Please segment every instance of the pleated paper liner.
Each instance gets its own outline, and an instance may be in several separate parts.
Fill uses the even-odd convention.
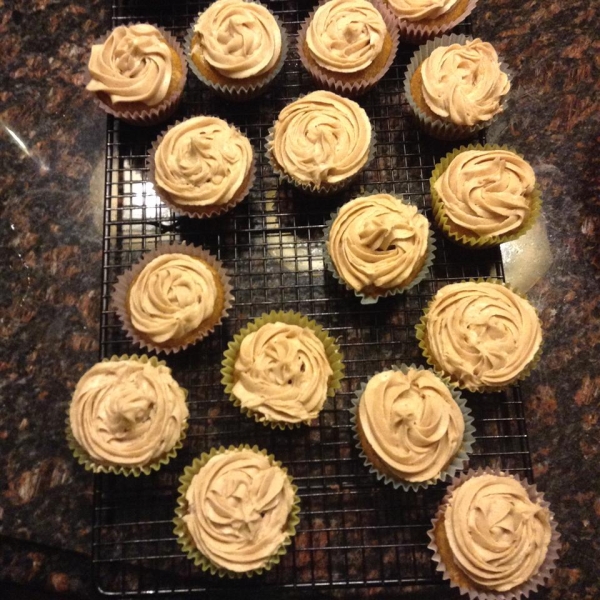
[[[356,297],[360,299],[361,304],[365,305],[377,303],[380,298],[403,293],[411,289],[420,283],[428,276],[430,267],[432,266],[435,256],[436,247],[434,234],[429,226],[428,235],[427,254],[422,267],[417,275],[410,281],[402,286],[381,291],[379,295],[369,295],[355,289],[346,282],[337,270],[330,254],[328,241],[333,223],[336,219],[344,205],[335,212],[331,214],[330,218],[325,222],[324,239],[326,242],[323,257],[325,266],[332,274],[334,278],[348,290],[354,293]],[[392,196],[404,204],[412,205],[406,201],[401,195],[395,194],[390,194],[385,193]],[[424,214],[420,210],[419,214]]]
[[[495,469],[488,468],[480,469],[476,471],[470,470],[466,473],[461,473],[454,478],[444,497],[432,522],[432,529],[427,532],[431,541],[427,547],[434,552],[432,559],[437,565],[436,571],[441,572],[444,580],[449,580],[450,588],[458,588],[462,595],[468,594],[470,600],[517,600],[522,597],[528,598],[531,593],[536,591],[539,587],[543,587],[555,569],[560,547],[560,536],[554,516],[549,504],[544,498],[544,494],[538,491],[535,485],[529,484],[526,479]],[[514,478],[522,485],[531,501],[548,510],[551,529],[551,537],[544,561],[535,575],[520,585],[506,592],[469,588],[452,578],[451,571],[461,571],[449,555],[450,549],[440,552],[436,535],[437,528],[444,527],[444,518],[448,503],[453,493],[460,485],[473,478],[486,474]],[[448,558],[451,562],[447,564]]]
[[[512,232],[500,235],[477,236],[474,232],[471,236],[466,232],[456,230],[447,216],[444,203],[435,188],[435,183],[447,169],[452,161],[460,154],[467,151],[478,151],[501,150],[512,152],[525,160],[523,156],[514,149],[506,145],[488,144],[472,144],[458,148],[446,155],[440,162],[436,164],[430,179],[431,199],[434,219],[437,225],[447,237],[460,244],[474,248],[486,248],[499,245],[519,238],[532,228],[540,214],[542,202],[541,197],[541,191],[537,182],[529,198],[530,202],[530,213],[522,225]]]
[[[173,521],[175,525],[174,532],[177,537],[177,542],[189,559],[193,561],[195,566],[200,567],[203,572],[208,572],[212,575],[231,578],[251,577],[262,574],[270,570],[280,562],[281,558],[287,551],[287,547],[291,544],[292,538],[296,533],[296,528],[299,522],[300,500],[297,494],[298,487],[293,484],[293,479],[287,472],[285,467],[264,449],[259,449],[256,445],[251,447],[247,444],[242,444],[236,447],[232,445],[228,447],[213,448],[207,453],[202,453],[200,457],[195,459],[190,466],[185,467],[183,475],[179,479],[181,484],[178,490],[179,495],[175,512],[176,516]],[[238,452],[244,450],[249,450],[267,457],[271,465],[276,466],[283,470],[292,486],[294,494],[294,502],[288,517],[286,537],[274,555],[269,558],[261,568],[240,573],[231,571],[216,564],[199,551],[185,524],[183,517],[188,513],[189,507],[186,498],[186,493],[194,476],[206,465],[211,458],[224,453]]]
[[[333,372],[329,379],[326,397],[322,399],[324,404],[327,397],[333,397],[340,388],[345,369],[343,362],[343,356],[337,343],[322,326],[302,314],[291,311],[272,311],[268,314],[265,314],[249,323],[236,334],[224,354],[221,371],[222,377],[221,382],[225,387],[225,391],[234,405],[240,408],[241,412],[257,422],[274,429],[278,428],[282,430],[298,427],[303,423],[309,425],[313,420],[296,422],[270,420],[260,412],[244,407],[239,399],[233,395],[235,363],[239,354],[242,341],[249,334],[257,331],[266,324],[279,322],[310,329],[323,344],[327,358]]]
[[[475,387],[464,385],[451,374],[447,373],[436,363],[435,359],[430,353],[427,342],[426,332],[428,315],[432,300],[425,308],[419,323],[415,326],[417,339],[419,342],[419,346],[426,361],[433,369],[435,373],[442,377],[448,377],[450,381],[460,389],[474,392],[489,393],[505,391],[512,385],[527,378],[536,367],[540,360],[542,354],[543,342],[543,338],[536,353],[532,359],[515,378],[501,386],[494,387],[490,386],[483,386]],[[505,287],[523,299],[527,300],[527,297],[502,280],[491,278],[476,278],[478,279],[463,280],[459,283],[491,283]],[[539,312],[533,307],[537,316],[539,321]]]
[[[473,424],[474,420],[470,410],[461,394],[448,378],[435,374],[448,389],[453,399],[460,409],[464,419],[465,426],[462,443],[458,451],[449,461],[445,467],[436,478],[419,482],[413,482],[394,477],[376,468],[367,455],[362,445],[358,430],[358,408],[362,397],[370,379],[381,372],[376,372],[366,381],[362,381],[359,388],[355,391],[350,410],[352,427],[355,441],[355,446],[360,452],[359,457],[364,460],[364,464],[377,478],[397,489],[401,488],[405,491],[423,489],[440,482],[446,481],[453,477],[467,465],[475,441],[474,434],[476,430]],[[422,371],[427,370],[432,371],[421,366],[401,364],[398,366],[394,365],[388,370],[399,371],[405,374],[410,370]]]
[[[182,427],[181,436],[171,450],[147,465],[131,466],[125,466],[114,464],[103,464],[96,461],[79,443],[75,438],[72,431],[70,421],[70,403],[67,409],[66,426],[65,431],[68,445],[78,463],[84,466],[85,470],[95,473],[108,473],[119,475],[138,477],[142,475],[148,475],[153,471],[158,471],[162,465],[168,464],[170,460],[176,456],[184,441],[188,427],[187,420]],[[159,361],[156,357],[140,356],[135,354],[129,355],[113,356],[109,359],[105,358],[102,362],[115,362],[128,360],[140,362],[144,364],[148,363],[155,367],[166,366],[165,361]],[[179,385],[187,400],[188,391]]]
[[[162,352],[166,354],[176,353],[201,340],[213,332],[216,326],[221,324],[223,319],[226,318],[234,300],[230,278],[220,261],[200,246],[184,243],[178,244],[160,244],[153,250],[147,253],[133,266],[118,277],[113,289],[112,303],[117,314],[127,335],[133,342],[141,347],[158,353]],[[211,267],[217,274],[223,290],[223,307],[220,317],[216,322],[198,330],[194,338],[184,342],[165,345],[154,343],[137,331],[132,322],[128,309],[128,292],[134,281],[148,264],[157,257],[167,254],[182,254],[200,259]]]

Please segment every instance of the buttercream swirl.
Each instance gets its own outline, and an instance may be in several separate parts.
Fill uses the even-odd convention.
[[[135,359],[100,362],[88,370],[78,382],[69,410],[70,426],[74,437],[81,447],[98,463],[116,466],[135,467],[149,465],[170,451],[181,437],[182,428],[189,415],[185,400],[185,392],[172,377],[170,369],[163,365],[156,366]]]
[[[458,0],[386,0],[396,14],[403,19],[407,21],[418,21],[435,19],[447,13],[457,4]]]
[[[373,376],[369,381],[360,400],[358,411],[361,428],[368,442],[378,456],[396,477],[411,482],[423,482],[439,477],[440,473],[458,452],[463,440],[465,425],[461,410],[442,381],[429,370],[408,369],[406,374],[400,371],[386,371]]]
[[[491,44],[475,39],[462,45],[457,43],[436,48],[422,63],[423,95],[428,107],[437,115],[458,125],[471,126],[490,119],[503,110],[501,104],[502,97],[507,94],[510,88],[508,77],[501,69],[497,53]]]
[[[445,514],[445,529],[455,563],[474,583],[499,592],[505,592],[527,581],[538,572],[546,556],[551,537],[550,515],[548,510],[530,499],[522,485],[513,477],[485,474],[468,479],[452,492]]]
[[[468,231],[481,236],[508,234],[521,227],[531,213],[531,195],[535,186],[535,174],[530,165],[515,153],[505,150],[470,150],[457,155],[438,179],[434,186],[442,201],[446,217],[452,223]]]
[[[427,254],[429,229],[427,218],[420,214],[415,206],[405,204],[389,194],[377,194],[353,200],[341,207],[331,227],[327,247],[331,258],[340,277],[354,289],[360,291],[370,288],[387,289],[400,287],[412,281],[422,268]]]
[[[86,88],[93,92],[102,92],[108,94],[113,104],[139,102],[151,107],[159,105],[167,96],[172,76],[172,54],[169,46],[155,27],[145,24],[136,24],[129,26],[120,26],[113,30],[104,43],[93,46],[88,66],[91,78]]]
[[[368,160],[371,140],[371,125],[365,111],[356,102],[327,91],[316,91],[301,98],[286,106],[280,113],[273,132],[272,151],[275,161],[292,177],[301,182],[314,185],[318,188],[323,184],[334,184],[344,180],[358,172]]]
[[[200,51],[202,56],[211,67],[226,77],[237,80],[266,74],[277,64],[282,50],[282,37],[280,29],[273,15],[263,5],[243,0],[217,0],[200,15],[194,29],[199,39],[200,48],[192,51]]]
[[[316,418],[326,400],[329,378],[333,373],[323,344],[310,329],[281,322],[263,324],[256,332],[248,333],[242,341],[234,367],[234,385],[231,393],[240,400],[242,407],[258,413],[268,421],[282,421],[292,423],[307,421]]]
[[[209,267],[200,259],[184,254],[173,253],[158,256],[146,265],[130,287],[128,298],[128,307],[131,321],[135,329],[157,344],[180,339],[197,328],[212,314],[217,296],[217,290],[213,273]]]
[[[190,510],[183,518],[187,528],[199,551],[219,567],[238,573],[254,570],[263,567],[288,537],[287,524],[294,500],[294,491],[284,471],[262,454],[249,450],[231,450],[212,457],[192,479],[185,495]]]
[[[345,73],[353,73],[366,69],[382,51],[387,28],[379,11],[368,0],[330,0],[319,7],[312,18],[306,34],[306,41],[311,55],[320,66],[331,71]]]
[[[540,347],[542,336],[540,323],[534,308],[530,303],[499,283],[483,282],[464,282],[447,285],[440,289],[430,304],[426,322],[426,342],[431,356],[436,364],[447,374],[463,386],[473,390],[483,387],[500,387],[513,383],[532,361]]]

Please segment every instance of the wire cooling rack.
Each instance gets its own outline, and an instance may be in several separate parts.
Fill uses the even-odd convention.
[[[134,128],[112,119],[108,120],[101,328],[101,356],[135,352],[124,336],[111,304],[112,287],[119,275],[159,242],[186,241],[205,247],[221,259],[233,277],[236,302],[229,318],[211,337],[167,360],[177,380],[189,390],[190,426],[185,446],[177,458],[152,476],[136,478],[95,476],[93,542],[93,581],[99,592],[120,597],[138,597],[154,594],[177,597],[220,590],[243,590],[239,597],[271,591],[280,596],[283,589],[328,589],[439,584],[427,546],[426,532],[445,489],[442,484],[417,493],[397,491],[375,480],[359,458],[348,417],[353,391],[373,373],[401,362],[423,364],[413,330],[426,303],[441,286],[467,277],[504,276],[498,249],[470,251],[446,242],[438,232],[436,258],[427,279],[406,294],[385,299],[373,306],[363,306],[323,269],[323,223],[338,206],[361,193],[379,191],[400,193],[430,214],[428,179],[435,162],[450,149],[421,135],[410,122],[402,90],[405,67],[414,49],[401,46],[396,62],[375,90],[360,99],[377,132],[376,156],[349,191],[330,199],[312,199],[279,182],[265,158],[265,138],[278,112],[292,99],[314,88],[293,50],[294,33],[314,2],[297,0],[269,0],[266,4],[281,18],[292,40],[292,50],[283,71],[269,92],[257,100],[236,106],[206,93],[191,72],[177,119],[199,114],[217,115],[235,124],[248,136],[258,154],[258,176],[248,199],[225,216],[203,221],[176,217],[159,201],[147,179],[146,159],[150,145],[162,128]],[[295,478],[302,501],[299,531],[280,565],[262,576],[247,580],[222,580],[201,573],[180,551],[172,531],[179,475],[194,457],[214,446],[242,443],[258,444],[281,460]],[[293,431],[271,430],[241,415],[225,396],[220,381],[220,363],[228,342],[247,321],[273,309],[295,310],[311,316],[337,337],[345,355],[346,375],[341,392],[329,400],[316,423]],[[472,466],[496,466],[531,477],[531,465],[519,388],[505,394],[466,395],[474,414],[477,431]],[[145,0],[122,0],[113,4],[113,25],[141,20],[162,25],[181,37],[206,2]]]

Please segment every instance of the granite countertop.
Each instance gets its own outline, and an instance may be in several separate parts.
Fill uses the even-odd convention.
[[[88,597],[92,477],[76,465],[64,442],[64,417],[69,397],[80,375],[97,360],[102,226],[103,164],[105,119],[82,89],[85,55],[92,41],[110,26],[110,6],[102,0],[82,0],[76,4],[58,0],[0,1],[0,49],[3,65],[0,92],[0,233],[2,285],[0,289],[0,503],[0,590],[22,590],[21,586]],[[594,34],[600,15],[598,4],[585,0],[557,1],[481,0],[474,16],[474,32],[494,44],[515,73],[510,109],[488,133],[488,141],[515,145],[532,163],[544,194],[543,217],[553,255],[549,268],[528,294],[541,313],[546,334],[543,362],[523,387],[535,478],[555,510],[562,535],[562,556],[550,588],[539,593],[536,598],[589,599],[600,598],[600,487],[600,445],[598,433],[600,413],[600,196],[598,192],[600,44]]]

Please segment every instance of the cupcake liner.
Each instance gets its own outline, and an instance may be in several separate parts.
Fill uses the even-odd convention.
[[[369,468],[369,472],[374,474],[378,480],[383,480],[384,484],[391,484],[396,490],[401,487],[404,491],[424,489],[439,482],[443,482],[453,477],[467,465],[475,441],[474,434],[476,430],[473,424],[474,419],[464,397],[460,393],[454,384],[452,384],[448,378],[435,374],[446,386],[460,409],[464,419],[465,425],[462,444],[457,454],[453,457],[444,470],[442,470],[437,478],[421,482],[412,482],[395,478],[377,469],[369,459],[362,446],[357,427],[357,418],[358,407],[362,396],[370,379],[381,371],[372,374],[368,381],[362,381],[359,388],[354,392],[355,396],[351,400],[350,416],[354,438],[356,442],[355,447],[360,451],[359,455],[364,461],[364,465]],[[420,371],[429,370],[421,366],[416,367],[414,363],[409,366],[403,363],[398,366],[393,365],[387,370],[399,371],[405,374],[411,369]]]
[[[169,46],[176,51],[181,64],[182,74],[179,84],[172,94],[155,107],[150,107],[137,111],[120,111],[115,107],[102,102],[97,93],[92,92],[93,102],[108,114],[133,125],[142,126],[151,126],[167,120],[178,108],[187,77],[187,62],[181,46],[175,36],[156,24],[150,24],[159,31]],[[96,40],[93,45],[103,45],[113,31],[112,29]],[[87,67],[84,77],[84,87],[90,82],[91,76]],[[127,27],[137,24],[129,22]]]
[[[119,276],[113,288],[112,303],[122,324],[124,330],[133,343],[154,352],[167,354],[176,353],[199,341],[213,332],[215,327],[221,324],[223,319],[226,318],[234,300],[230,278],[228,274],[223,267],[221,262],[202,247],[184,243],[179,244],[160,244],[153,250],[145,254],[136,264]],[[141,337],[133,325],[127,309],[127,297],[128,291],[135,278],[139,275],[145,266],[157,257],[166,254],[183,254],[201,259],[213,268],[218,274],[223,287],[224,297],[224,305],[221,317],[213,326],[201,331],[193,341],[170,347],[163,347]]]
[[[153,470],[158,471],[162,465],[168,464],[170,460],[176,456],[186,437],[189,422],[186,421],[182,428],[180,437],[171,450],[148,465],[132,467],[98,464],[86,451],[75,438],[72,432],[70,421],[70,402],[65,422],[66,426],[65,430],[68,446],[79,463],[84,466],[85,470],[95,473],[109,473],[120,475],[138,477],[143,474],[148,476]],[[124,354],[120,356],[113,355],[110,359],[104,358],[102,362],[117,362],[127,360],[134,360],[143,363],[150,363],[153,367],[166,366],[166,362],[153,357]],[[183,391],[187,400],[188,390],[180,386]]]
[[[509,146],[493,144],[472,144],[458,148],[449,153],[439,162],[435,166],[430,179],[431,199],[434,219],[437,225],[447,237],[460,244],[474,248],[485,248],[494,246],[517,239],[529,231],[537,219],[541,211],[541,191],[537,181],[531,196],[531,210],[529,216],[520,228],[510,233],[501,235],[473,236],[453,231],[446,214],[445,206],[435,188],[435,184],[438,179],[446,170],[452,161],[461,153],[473,150],[503,150],[512,152],[523,158],[525,157]]]
[[[334,278],[348,290],[354,293],[359,298],[362,305],[376,304],[380,298],[387,297],[403,293],[413,288],[426,278],[434,261],[436,248],[435,239],[431,226],[429,226],[427,251],[427,255],[421,269],[415,278],[406,285],[396,288],[389,289],[377,296],[368,296],[361,292],[356,290],[345,281],[338,272],[332,259],[326,242],[323,257],[325,266],[332,274]],[[324,239],[327,243],[329,239],[332,224],[338,216],[342,206],[336,212],[331,214],[330,218],[325,222]],[[396,194],[389,194],[405,204],[411,204],[400,195]],[[424,214],[420,209],[419,214]]]
[[[351,96],[361,95],[376,85],[381,78],[386,74],[391,66],[396,55],[399,43],[398,29],[394,15],[388,7],[378,0],[369,0],[380,13],[386,25],[387,31],[391,38],[392,46],[390,53],[384,65],[377,73],[363,80],[351,82],[341,80],[336,73],[325,69],[307,57],[304,46],[309,25],[318,7],[314,9],[304,21],[298,33],[297,50],[302,64],[319,86],[325,88],[342,95]],[[319,4],[324,4],[328,0],[321,0]]]
[[[151,148],[148,156],[146,159],[146,166],[148,170],[148,181],[152,183],[155,191],[157,195],[165,205],[178,215],[201,219],[215,217],[227,212],[242,202],[248,195],[254,183],[256,175],[256,151],[252,147],[252,160],[245,183],[232,200],[225,204],[208,206],[197,206],[195,210],[176,203],[171,197],[169,193],[161,188],[156,182],[155,171],[155,155],[158,148],[164,137],[171,129],[184,122],[184,120],[178,120],[159,135],[157,139],[152,142]],[[228,123],[228,125],[232,126],[237,132],[242,133],[238,128]]]
[[[435,517],[432,521],[432,529],[427,532],[431,541],[427,547],[434,552],[432,559],[437,565],[435,570],[441,572],[444,580],[449,580],[451,588],[459,588],[461,594],[468,594],[471,600],[508,600],[519,599],[522,595],[526,598],[539,587],[543,587],[556,567],[560,545],[560,534],[557,529],[557,524],[554,518],[554,513],[550,510],[550,505],[544,498],[544,494],[538,491],[535,485],[516,475],[512,475],[497,469],[488,468],[484,469],[479,468],[477,471],[471,470],[454,478],[450,486],[448,486],[446,495],[442,500]],[[441,556],[435,536],[435,529],[440,520],[444,516],[451,496],[455,489],[470,479],[485,474],[514,478],[524,487],[531,501],[536,503],[549,510],[551,530],[551,537],[545,559],[537,573],[531,579],[516,587],[506,592],[496,592],[492,590],[474,590],[453,581],[446,565]]]
[[[176,515],[173,521],[175,525],[174,532],[177,537],[177,542],[189,559],[193,561],[195,566],[199,566],[203,572],[209,571],[213,575],[217,575],[221,578],[226,577],[233,578],[252,577],[270,570],[280,562],[282,556],[287,552],[287,548],[292,542],[292,538],[296,533],[296,527],[299,523],[300,499],[297,494],[298,488],[293,483],[293,478],[288,474],[287,469],[271,454],[255,445],[251,447],[247,444],[240,444],[238,447],[231,445],[226,449],[223,445],[217,449],[213,447],[208,453],[202,453],[200,457],[195,459],[190,466],[185,467],[183,475],[179,479],[181,485],[178,489],[179,496],[177,500]],[[277,466],[285,472],[294,492],[294,500],[288,520],[287,536],[277,551],[262,568],[242,573],[232,572],[214,563],[199,551],[187,530],[183,517],[187,513],[188,505],[185,496],[193,477],[205,466],[210,459],[217,455],[242,450],[251,450],[267,457],[272,465]]]
[[[449,378],[452,383],[462,390],[467,390],[471,392],[492,393],[505,391],[512,385],[527,378],[536,367],[540,360],[544,343],[543,338],[537,351],[533,358],[519,374],[516,378],[502,386],[494,387],[489,386],[471,387],[461,384],[457,381],[449,374],[444,372],[442,368],[438,365],[430,354],[426,339],[427,314],[428,315],[432,299],[425,308],[421,317],[420,321],[415,327],[416,333],[416,337],[419,342],[419,346],[426,361],[437,375]],[[493,283],[504,286],[523,299],[527,300],[526,295],[521,293],[505,282],[499,279],[493,278],[479,278],[475,279],[463,280],[459,283],[473,282],[472,283]],[[539,320],[539,313],[537,309],[533,307]]]
[[[221,371],[222,377],[221,382],[225,387],[225,392],[236,407],[239,407],[242,413],[260,423],[273,429],[279,428],[280,430],[298,428],[302,423],[309,425],[312,420],[295,423],[280,421],[271,421],[259,412],[242,406],[241,401],[233,395],[234,377],[234,367],[243,340],[248,334],[256,331],[265,324],[280,322],[310,329],[323,344],[329,362],[333,372],[329,379],[327,393],[327,397],[334,397],[337,391],[341,386],[341,381],[344,376],[345,366],[343,362],[343,356],[337,343],[322,326],[302,314],[291,311],[286,312],[280,311],[271,311],[249,323],[236,334],[224,354]]]
[[[231,80],[231,83],[223,84],[213,81],[205,76],[198,68],[191,56],[195,33],[194,28],[198,19],[194,21],[188,30],[185,37],[185,55],[189,66],[192,71],[201,82],[220,96],[232,101],[241,102],[253,99],[261,95],[281,71],[287,56],[289,45],[287,33],[278,16],[274,15],[270,9],[264,4],[255,0],[243,0],[261,5],[268,9],[275,19],[280,30],[282,39],[281,52],[279,59],[276,64],[270,72],[266,74],[262,80],[251,83],[240,81]],[[201,11],[198,16],[202,15]]]
[[[418,124],[423,131],[434,138],[451,141],[474,137],[480,131],[490,126],[502,112],[498,113],[488,120],[480,122],[472,126],[458,125],[440,118],[434,119],[422,112],[413,98],[410,84],[413,76],[419,67],[431,54],[436,48],[456,43],[463,45],[468,41],[472,41],[472,38],[464,35],[450,34],[429,41],[424,45],[420,46],[414,54],[407,69],[404,82],[404,91],[407,101]],[[508,77],[509,81],[513,80],[512,76],[506,65],[499,59],[500,68]],[[503,110],[506,106],[508,93],[501,99],[500,104]]]

